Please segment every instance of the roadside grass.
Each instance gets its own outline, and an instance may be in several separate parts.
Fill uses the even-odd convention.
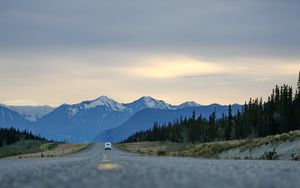
[[[43,147],[49,146],[53,146],[53,143],[50,143],[46,141],[36,140],[21,140],[17,142],[9,145],[7,145],[0,147],[0,158],[7,157],[24,154],[27,153],[32,153],[36,152],[43,151]]]
[[[116,146],[122,150],[137,153],[149,155],[174,156],[195,157],[213,159],[218,159],[220,154],[225,151],[232,149],[239,148],[242,150],[252,149],[259,146],[264,145],[275,143],[288,141],[292,141],[297,138],[300,138],[300,130],[296,131],[293,131],[286,133],[259,138],[250,138],[243,140],[220,141],[216,142],[204,143],[197,143],[193,144],[191,143],[183,144],[185,143],[162,142],[143,142],[127,143],[117,144]],[[265,158],[271,158],[268,154]]]
[[[250,149],[261,145],[265,145],[274,143],[279,142],[292,141],[296,139],[296,138],[300,138],[300,130],[296,130],[298,131],[293,131],[286,133],[274,135],[269,136],[260,138],[252,139],[247,140],[247,144],[245,146],[246,149]]]
[[[66,155],[78,152],[88,147],[90,145],[86,144],[76,144],[57,142],[52,142],[37,140],[20,140],[18,142],[0,147],[0,158],[4,158],[8,157],[15,158],[31,158],[50,157],[54,157],[59,156]]]
[[[125,151],[143,154],[152,155],[162,155],[167,156],[165,155],[172,156],[182,156],[182,152],[181,151],[185,149],[187,147],[186,144],[180,143],[176,143],[167,141],[165,142],[138,142],[132,143],[118,144],[115,146],[121,149],[121,150],[125,150]]]
[[[228,150],[246,145],[246,141],[233,140],[231,141],[225,141],[215,142],[200,144],[195,144],[194,147],[192,147],[183,151],[183,156],[192,157],[208,158],[213,159],[218,159],[219,154],[223,152]]]
[[[47,150],[48,150],[52,149],[56,147],[61,143],[57,142],[48,142],[50,143],[46,143],[40,146],[40,148],[42,151]]]
[[[244,145],[244,142],[239,141],[235,140],[233,141],[215,142],[200,144],[192,144],[190,143],[186,144],[182,143],[166,142],[144,142],[128,143],[118,144],[117,147],[123,150],[131,152],[149,155],[173,156],[189,157],[193,157],[210,158],[217,159],[219,154],[224,151],[230,149]]]
[[[57,143],[56,146],[51,146],[52,148],[33,153],[30,153],[14,156],[11,158],[38,158],[55,157],[73,154],[81,151],[85,149],[91,145],[89,144],[82,144],[64,143]]]

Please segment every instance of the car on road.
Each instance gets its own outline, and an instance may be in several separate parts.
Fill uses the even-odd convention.
[[[112,144],[110,142],[106,142],[105,145],[105,150],[111,150],[112,148]]]

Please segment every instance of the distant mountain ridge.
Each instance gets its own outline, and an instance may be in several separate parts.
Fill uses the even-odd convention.
[[[82,102],[82,103],[70,105],[66,104],[61,105],[50,113],[41,118],[37,123],[41,134],[47,137],[50,137],[57,140],[64,140],[75,142],[86,142],[91,140],[98,134],[107,129],[116,127],[126,121],[133,113],[130,109],[127,108],[123,105],[113,100],[103,96],[95,100]]]
[[[35,121],[40,118],[54,110],[55,108],[46,105],[42,106],[10,106],[2,104],[0,104],[0,106],[4,107],[16,112],[27,120],[31,121]]]
[[[192,101],[188,101],[188,102],[183,103],[175,107],[178,109],[190,107],[197,107],[201,106],[201,105],[197,103]]]
[[[15,127],[22,130],[27,129],[31,129],[33,128],[31,123],[19,114],[16,112],[6,107],[2,106],[0,106],[0,127],[2,128],[6,128]]]
[[[47,138],[58,140],[74,142],[89,142],[94,140],[99,141],[110,139],[113,141],[118,141],[134,131],[151,127],[154,121],[162,122],[171,121],[180,116],[190,116],[194,109],[199,116],[201,114],[206,117],[214,110],[216,110],[218,114],[226,113],[228,106],[224,106],[216,104],[204,106],[191,101],[183,103],[179,105],[171,105],[162,100],[157,100],[148,96],[142,97],[130,103],[120,103],[106,96],[102,96],[94,100],[84,101],[77,104],[64,104],[56,108],[39,107],[35,108],[36,112],[40,108],[40,114],[35,114],[37,119],[29,121],[26,117],[26,112],[28,115],[30,110],[34,109],[33,107],[24,108],[20,107],[1,107],[6,109],[4,115],[7,120],[11,113],[18,122],[14,124],[10,122],[9,125],[18,128],[28,127],[28,129]],[[109,132],[113,132],[110,136],[106,136]],[[0,126],[6,126],[4,121]],[[241,110],[241,105],[237,107]]]

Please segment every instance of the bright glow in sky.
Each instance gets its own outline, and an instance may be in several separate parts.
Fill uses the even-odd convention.
[[[143,77],[156,78],[167,78],[190,77],[202,75],[205,76],[205,75],[218,74],[226,71],[226,69],[223,65],[219,65],[211,63],[200,61],[195,60],[187,57],[182,57],[174,55],[174,57],[166,58],[162,57],[146,59],[146,62],[139,66],[131,68],[128,70],[131,74]]]
[[[0,1],[0,103],[18,105],[47,105],[57,106],[63,103],[76,103],[106,95],[121,102],[130,102],[142,96],[150,96],[175,104],[193,100],[201,104],[218,103],[224,104],[233,103],[243,103],[251,97],[267,97],[275,85],[286,83],[295,87],[300,66],[300,21],[300,1],[258,0],[248,1],[222,1],[192,0],[152,1],[134,0],[129,2],[96,0],[73,0],[47,1],[33,0],[21,1]]]

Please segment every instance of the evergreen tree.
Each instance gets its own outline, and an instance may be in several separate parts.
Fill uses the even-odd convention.
[[[299,73],[297,85],[298,93],[299,95],[300,87],[300,70]]]
[[[45,140],[45,139],[38,136],[33,135],[32,133],[27,131],[28,130],[20,131],[14,128],[0,128],[0,146],[12,144],[20,140],[27,139]]]
[[[296,91],[294,95],[292,87],[285,84],[280,87],[278,85],[273,89],[271,94],[266,102],[261,99],[250,99],[249,102],[244,105],[241,112],[233,113],[231,104],[230,106],[229,104],[227,116],[223,114],[221,118],[217,118],[214,110],[207,120],[200,115],[197,119],[195,110],[189,118],[186,117],[168,124],[169,125],[155,123],[152,129],[136,133],[129,137],[125,142],[144,141],[163,141],[167,140],[177,142],[208,142],[221,140],[240,139],[244,139],[248,137],[259,137],[287,132],[293,130],[300,129],[300,71]],[[9,142],[9,140],[5,140],[5,142]]]
[[[225,129],[225,140],[230,140],[232,137],[231,133],[232,135],[233,125],[233,120],[232,109],[231,105],[229,105],[228,110],[228,114],[227,121]]]
[[[217,127],[216,114],[216,110],[214,110],[212,114],[209,117],[209,119],[207,127],[208,127],[207,140],[212,141],[214,141],[217,137],[218,128]]]
[[[299,129],[300,129],[300,70],[299,73],[297,85],[297,88],[294,101],[293,104],[293,108],[295,120],[296,127],[294,128]]]
[[[196,116],[195,109],[194,111],[193,109],[192,116],[192,120],[194,120],[195,122]]]

